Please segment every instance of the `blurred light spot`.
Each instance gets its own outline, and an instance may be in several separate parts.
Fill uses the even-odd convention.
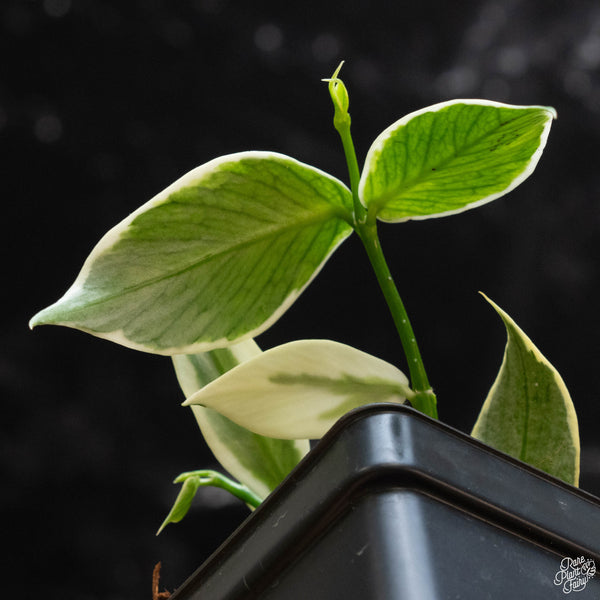
[[[311,48],[315,59],[322,62],[327,62],[332,60],[338,56],[340,49],[340,45],[337,37],[329,33],[319,34],[313,41]]]
[[[592,83],[589,74],[586,72],[578,70],[571,70],[566,73],[563,81],[564,89],[569,95],[583,98],[589,95],[592,87]]]
[[[264,24],[257,29],[254,35],[254,42],[259,49],[265,52],[272,52],[278,50],[281,46],[283,42],[283,34],[280,28],[273,24]]]
[[[442,74],[438,80],[437,84],[442,92],[452,95],[457,95],[469,93],[476,87],[478,78],[476,73],[472,67],[464,66],[458,66]]]
[[[597,113],[600,113],[600,89],[596,88],[592,89],[585,99],[586,105],[588,108],[590,110]]]
[[[553,43],[550,39],[544,38],[535,40],[530,54],[531,62],[539,66],[545,67],[554,64],[556,57],[556,49],[555,42]]]
[[[588,69],[594,69],[600,65],[600,36],[596,35],[592,35],[583,40],[579,45],[577,49],[577,54],[581,67]]]
[[[571,287],[580,287],[592,279],[594,270],[586,261],[572,255],[567,254],[567,251],[556,248],[552,254],[545,256],[544,263],[546,273],[556,281],[563,287],[567,289]]]
[[[510,85],[505,79],[499,78],[494,78],[484,82],[482,89],[482,97],[487,99],[504,102],[509,100],[510,94]]]
[[[44,10],[46,14],[52,17],[58,18],[63,17],[68,13],[71,7],[71,0],[44,0],[43,5]]]
[[[53,143],[57,141],[61,138],[63,131],[62,123],[58,117],[50,114],[46,114],[37,118],[34,125],[34,134],[39,141],[45,143]]]
[[[354,76],[357,84],[366,89],[373,89],[374,86],[380,85],[383,78],[378,64],[373,61],[366,59],[359,59],[353,66]]]
[[[498,28],[505,24],[507,17],[506,10],[502,3],[494,2],[486,2],[482,8],[480,15],[481,22],[486,23],[492,23]]]
[[[487,2],[482,8],[478,18],[472,26],[466,31],[466,42],[469,47],[480,50],[489,46],[493,41],[495,35],[504,24],[506,20],[506,12],[504,7],[494,2]]]
[[[516,77],[523,75],[526,71],[528,66],[528,62],[526,54],[522,48],[514,46],[510,47],[501,48],[497,57],[497,66],[501,73],[509,76]]]

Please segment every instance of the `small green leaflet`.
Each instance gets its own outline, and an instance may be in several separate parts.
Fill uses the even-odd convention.
[[[359,187],[359,196],[364,206],[380,220],[394,222],[443,216],[470,209],[498,198],[516,187],[533,172],[545,146],[552,120],[557,117],[554,109],[548,107],[508,105],[484,100],[454,100],[434,105],[412,113],[397,121],[378,136],[368,152]]]
[[[267,152],[245,152],[218,158],[188,173],[133,213],[104,236],[89,256],[75,282],[62,298],[33,317],[29,325],[54,324],[73,327],[136,349],[159,354],[192,354],[226,346],[264,331],[283,314],[316,275],[333,251],[352,231],[352,201],[350,191],[339,181],[323,172],[283,155]]]
[[[203,479],[199,477],[197,478],[192,477],[181,480],[182,485],[170,511],[155,535],[159,535],[166,526],[171,523],[178,523],[187,515],[197,491],[203,485]],[[180,483],[179,477],[174,480],[174,483]]]
[[[286,439],[319,439],[344,414],[353,408],[376,402],[401,402],[412,395],[406,376],[393,365],[346,345],[327,340],[301,340],[279,346],[241,364],[206,386],[186,400],[185,405],[197,404],[212,408],[244,427],[262,435]]]
[[[215,471],[209,470],[200,470],[180,474],[174,481],[174,483],[181,483],[182,486],[172,508],[158,530],[157,535],[169,524],[180,522],[187,514],[198,489],[203,486],[207,486],[220,487],[246,503],[252,507],[256,507],[261,503],[261,499],[244,486]]]
[[[206,442],[218,461],[225,469],[259,497],[264,498],[280,483],[310,449],[308,440],[290,440],[274,439],[262,436],[236,424],[213,409],[195,405],[192,409]],[[220,349],[197,355],[177,355],[172,357],[179,384],[187,398],[206,385],[234,367],[261,354],[259,347],[253,340],[248,340],[224,349]]]
[[[490,300],[486,298],[498,313],[506,326],[508,338],[503,361],[497,378],[490,391],[472,432],[473,436],[496,448],[573,485],[578,485],[580,450],[577,418],[571,398],[560,375],[509,316]]]

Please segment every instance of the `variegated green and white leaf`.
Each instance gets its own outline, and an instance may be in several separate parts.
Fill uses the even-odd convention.
[[[201,405],[212,408],[244,427],[266,436],[291,439],[307,438],[319,439],[341,416],[353,408],[376,402],[400,402],[412,394],[406,376],[393,365],[346,345],[327,340],[301,340],[273,348],[233,369],[188,398],[186,405]]]
[[[261,498],[265,498],[284,478],[310,449],[309,440],[286,440],[269,438],[250,431],[210,408],[192,405],[193,412],[207,444],[220,464],[232,475]],[[253,340],[246,340],[225,349],[219,349],[196,355],[177,355],[172,357],[179,383],[186,397],[191,396],[206,385],[234,367],[261,354],[259,347]]]
[[[339,181],[323,172],[283,155],[267,152],[245,152],[218,158],[188,173],[129,216],[105,235],[91,253],[73,285],[62,298],[33,317],[29,325],[54,324],[73,327],[136,349],[159,354],[191,354],[229,345],[234,342],[253,337],[276,321],[316,275],[333,251],[352,231],[352,201],[350,191]]]
[[[490,391],[472,432],[473,436],[490,445],[573,485],[578,485],[579,473],[580,447],[577,417],[570,395],[559,373],[540,352],[526,335],[506,313],[490,300],[486,298],[498,313],[506,326],[508,338],[503,361],[497,378]]]
[[[384,221],[394,222],[443,216],[464,211],[491,201],[507,193],[526,179],[535,169],[546,143],[552,121],[556,114],[553,108],[536,106],[515,106],[484,100],[452,100],[421,109],[404,117],[385,130],[376,138],[367,155],[359,187],[360,200],[373,215]]]

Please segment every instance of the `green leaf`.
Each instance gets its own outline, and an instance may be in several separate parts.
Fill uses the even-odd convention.
[[[261,498],[265,498],[287,475],[310,449],[309,440],[286,440],[269,438],[250,431],[210,408],[195,405],[191,407],[207,444],[220,464],[232,475]],[[210,382],[237,365],[261,354],[259,347],[253,340],[248,340],[224,349],[220,349],[197,355],[177,355],[172,357],[179,383],[187,398]]]
[[[570,396],[560,375],[509,316],[490,300],[486,298],[499,314],[507,329],[508,339],[500,372],[487,397],[472,432],[473,436],[490,445],[573,485],[578,485],[580,450],[577,416]]]
[[[169,523],[176,523],[181,521],[185,516],[191,506],[194,497],[199,487],[206,486],[220,487],[245,502],[252,507],[257,507],[262,500],[244,486],[234,481],[215,471],[209,470],[199,470],[180,474],[174,481],[174,483],[183,483],[182,487],[170,511],[157,532],[157,536]]]
[[[312,439],[320,438],[343,414],[356,407],[375,402],[401,402],[412,395],[406,376],[391,364],[346,345],[327,340],[301,340],[276,347],[236,367],[191,396],[184,404],[209,406],[248,429],[269,437],[293,439],[305,438]]]
[[[456,100],[437,104],[409,114],[392,125],[379,135],[368,152],[359,187],[360,201],[380,220],[394,222],[443,216],[464,211],[491,201],[507,193],[527,178],[535,169],[547,140],[552,120],[557,116],[553,108],[536,106],[514,106],[483,100]]]
[[[183,481],[183,484],[170,511],[158,530],[156,535],[160,534],[163,529],[170,523],[176,523],[181,521],[189,511],[193,500],[198,489],[202,484],[202,480],[199,478],[190,478]]]
[[[133,348],[159,354],[191,354],[229,345],[236,341],[253,337],[276,321],[316,275],[336,247],[351,233],[352,207],[351,193],[341,182],[321,171],[280,154],[265,152],[245,152],[218,158],[188,173],[139,209],[106,234],[91,253],[73,285],[59,301],[34,316],[29,325],[54,324],[73,327]]]

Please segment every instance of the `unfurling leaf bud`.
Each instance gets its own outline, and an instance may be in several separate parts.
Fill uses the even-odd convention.
[[[343,65],[343,60],[335,71],[331,78],[322,80],[328,82],[329,86],[329,92],[333,102],[335,111],[334,116],[334,126],[339,131],[340,127],[349,127],[350,123],[350,116],[348,112],[349,102],[349,96],[346,88],[342,80],[337,77]]]

